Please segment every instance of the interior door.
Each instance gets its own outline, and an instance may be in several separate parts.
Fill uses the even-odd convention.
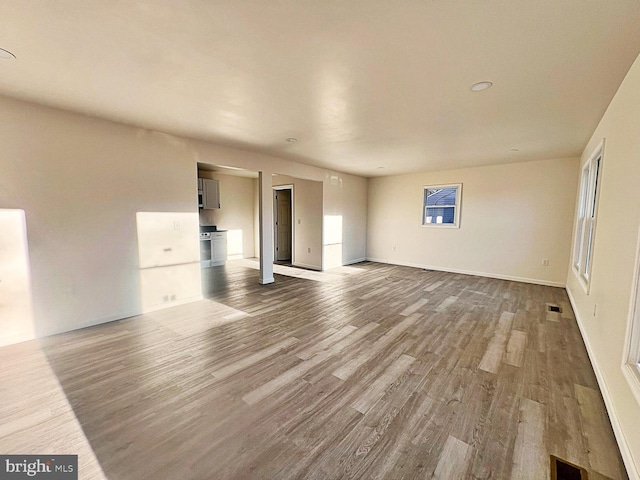
[[[281,190],[274,190],[275,220],[275,235],[276,239],[275,246],[276,247],[275,256],[276,261],[290,261],[292,257],[292,206],[291,189],[283,189]]]

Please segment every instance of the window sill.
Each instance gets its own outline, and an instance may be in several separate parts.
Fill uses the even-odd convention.
[[[451,224],[439,224],[435,223],[437,224],[422,224],[421,227],[430,228],[446,228],[450,229],[455,228],[455,229],[460,228],[459,225]]]
[[[640,406],[640,368],[634,365],[630,364],[623,364],[622,369],[623,373],[626,378],[631,390]]]
[[[589,282],[581,275],[577,269],[573,265],[572,270],[579,283],[583,289],[585,294],[589,296],[590,290],[590,282]]]

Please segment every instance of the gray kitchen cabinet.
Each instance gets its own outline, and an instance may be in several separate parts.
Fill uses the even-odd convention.
[[[219,182],[218,180],[202,178],[203,204],[202,209],[217,209],[221,208],[220,203],[220,199]]]

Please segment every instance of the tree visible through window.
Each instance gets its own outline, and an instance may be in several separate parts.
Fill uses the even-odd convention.
[[[453,184],[455,185],[424,186],[423,216],[422,225],[436,225],[454,227],[459,227],[459,210],[461,191],[461,184]]]

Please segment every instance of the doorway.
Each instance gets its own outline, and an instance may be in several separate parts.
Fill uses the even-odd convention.
[[[293,258],[293,230],[292,226],[293,210],[293,186],[290,185],[274,187],[274,262],[291,266]]]

